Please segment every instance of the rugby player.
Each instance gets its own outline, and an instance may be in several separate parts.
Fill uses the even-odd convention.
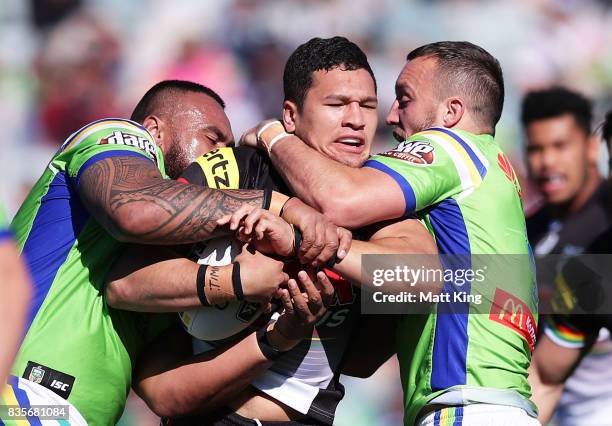
[[[3,207],[0,204],[0,276],[2,280],[0,287],[0,312],[2,316],[0,320],[0,344],[3,349],[0,354],[0,383],[4,383],[8,374],[18,347],[26,317],[31,289],[29,278],[22,261],[19,257],[13,240],[12,233],[9,229]],[[5,405],[11,405],[8,401],[3,401]]]
[[[244,340],[214,356],[199,356],[196,361],[190,360],[191,345],[184,332],[158,338],[157,347],[147,351],[137,366],[135,388],[155,412],[165,417],[205,412],[204,417],[175,420],[170,424],[254,424],[254,418],[262,423],[284,421],[294,424],[333,424],[336,406],[344,394],[338,378],[351,333],[358,319],[359,297],[349,282],[328,271],[336,288],[336,303],[328,307],[329,313],[317,324],[316,333],[303,341],[292,343],[291,350],[279,357],[275,363],[262,357],[261,350],[243,351],[239,361],[229,354],[246,345]],[[349,166],[358,168],[368,157],[377,122],[377,103],[375,78],[364,54],[356,45],[341,37],[313,39],[297,48],[286,64],[284,76],[285,98],[283,113],[286,124],[316,150],[326,156]],[[435,253],[435,245],[423,225],[413,219],[379,225],[359,233],[370,241],[354,241],[345,259],[334,266],[335,271],[357,284],[361,279],[361,253]],[[205,155],[187,169],[181,180],[211,186],[215,185],[215,171],[221,163],[240,188],[266,187],[288,191],[265,157],[251,148],[240,147],[236,149],[222,148]],[[193,279],[179,284],[180,277],[169,284],[166,279],[170,261],[136,270],[109,284],[107,294],[116,306],[140,309],[145,305],[178,309],[177,300],[168,305],[169,292],[182,286],[193,293]],[[393,317],[377,320],[378,328],[368,325],[389,339],[387,347],[372,354],[368,364],[350,368],[350,373],[365,375],[393,354]],[[125,270],[133,261],[127,255],[118,261]],[[188,263],[186,259],[176,259],[176,271],[181,263]],[[319,273],[319,279],[325,282],[326,275]],[[298,279],[308,279],[302,272]]]
[[[396,98],[387,119],[400,143],[395,149],[373,157],[361,168],[351,168],[333,161],[305,144],[298,143],[298,136],[287,133],[282,123],[264,122],[242,137],[243,143],[259,147],[268,153],[276,169],[299,197],[322,211],[338,224],[350,228],[361,227],[376,222],[415,214],[425,222],[434,237],[441,255],[463,255],[460,267],[468,269],[470,256],[476,254],[519,254],[521,277],[512,283],[501,283],[493,286],[491,312],[475,315],[469,312],[478,309],[473,304],[462,302],[437,305],[437,311],[427,317],[405,316],[398,325],[397,350],[405,396],[405,424],[470,424],[525,425],[538,424],[536,406],[531,402],[527,371],[535,338],[537,296],[520,197],[520,185],[507,158],[495,141],[495,126],[502,113],[504,93],[502,71],[498,61],[483,49],[468,42],[437,42],[411,51],[396,83]],[[500,307],[510,304],[524,312],[521,322]],[[445,283],[445,293],[454,293],[458,289],[450,281]],[[468,283],[461,290],[469,292],[472,286]],[[498,256],[499,261],[509,260]]]
[[[527,144],[527,163],[530,175],[536,183],[544,198],[544,204],[541,209],[527,219],[528,236],[536,255],[557,254],[580,254],[603,232],[610,227],[612,216],[612,187],[609,182],[601,178],[597,163],[600,140],[591,132],[592,112],[592,102],[579,93],[561,87],[529,92],[523,100],[522,118]],[[608,368],[612,361],[612,341],[607,330],[603,328],[601,340],[592,347],[593,355],[586,357],[567,382],[555,416],[557,421],[564,425],[580,423],[595,424],[610,418],[612,407],[612,369]]]
[[[109,308],[102,297],[106,274],[117,255],[122,243],[175,244],[193,243],[211,237],[218,229],[217,220],[245,204],[258,208],[264,207],[278,213],[288,197],[264,191],[221,191],[165,180],[165,171],[174,178],[199,155],[215,146],[224,146],[234,142],[222,99],[210,89],[191,82],[167,81],[152,88],[137,105],[130,120],[104,119],[85,126],[66,140],[24,202],[12,223],[18,245],[32,273],[34,300],[27,322],[26,333],[12,370],[19,383],[14,393],[21,405],[46,404],[69,406],[70,424],[108,424],[116,421],[121,413],[130,387],[132,362],[145,342],[166,325],[162,317],[148,318]],[[304,261],[326,261],[339,246],[339,239],[348,244],[350,236],[298,200],[285,204],[285,215],[301,217],[295,223],[311,247],[302,252]],[[241,291],[247,301],[267,302],[286,277],[277,261],[269,276],[257,281],[250,277],[258,267],[252,263],[235,276],[223,274],[216,288],[204,289],[207,298],[236,299]]]
[[[529,378],[534,391],[533,398],[540,411],[539,418],[544,425],[549,421],[561,397],[564,388],[583,367],[583,363],[589,362],[591,368],[582,373],[591,378],[588,388],[583,389],[586,393],[592,388],[596,394],[592,395],[594,403],[584,402],[573,407],[571,415],[563,415],[558,417],[559,424],[563,426],[589,424],[606,424],[610,423],[609,404],[595,401],[605,400],[610,396],[606,391],[610,381],[605,379],[610,366],[609,362],[597,363],[602,354],[605,362],[609,357],[605,353],[589,355],[593,347],[603,343],[600,336],[603,329],[609,334],[612,329],[612,317],[609,313],[610,307],[606,307],[608,314],[572,314],[572,308],[567,315],[553,315],[544,322],[544,331],[533,355]],[[593,305],[593,298],[601,298],[601,293],[594,291],[597,287],[590,287],[588,291],[584,291],[585,285],[592,284],[585,273],[581,271],[578,283],[571,278],[577,276],[571,273],[579,268],[580,263],[578,258],[578,263],[568,262],[564,267],[561,275],[566,277],[561,281],[567,284],[577,305]],[[584,251],[588,254],[612,254],[612,228],[609,228],[593,241]],[[603,128],[602,135],[609,151],[612,147],[612,111],[608,111]],[[564,288],[559,288],[558,292],[565,292]],[[593,227],[598,224],[590,223]]]

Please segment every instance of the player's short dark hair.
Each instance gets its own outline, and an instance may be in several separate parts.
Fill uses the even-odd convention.
[[[602,127],[602,136],[604,141],[609,144],[612,143],[612,109],[607,112],[607,113],[605,117],[605,120]]]
[[[592,102],[581,94],[563,87],[553,87],[548,89],[533,91],[529,92],[523,99],[522,106],[521,120],[524,128],[535,121],[557,117],[568,114],[574,117],[577,125],[586,136],[590,135],[593,115],[592,108]]]
[[[225,104],[222,98],[213,90],[201,84],[189,81],[177,80],[166,80],[158,83],[149,89],[138,103],[132,113],[131,120],[142,124],[146,117],[152,114],[159,105],[159,103],[164,97],[173,93],[182,92],[195,92],[205,94],[213,99],[223,108],[225,108]]]
[[[473,113],[476,120],[493,131],[502,114],[504,98],[504,88],[503,73],[499,61],[484,49],[469,42],[461,41],[443,41],[424,45],[410,52],[407,56],[408,61],[421,57],[432,57],[436,59],[437,63],[435,79],[435,86],[438,97],[445,97],[460,94],[466,97],[468,103],[467,108]]]
[[[284,99],[294,102],[300,110],[303,106],[305,97],[313,82],[313,72],[321,70],[328,71],[335,68],[340,68],[344,70],[355,70],[364,69],[371,75],[376,90],[376,79],[365,54],[357,45],[344,37],[337,36],[330,38],[312,38],[307,42],[297,47],[288,59],[284,69],[283,79]]]

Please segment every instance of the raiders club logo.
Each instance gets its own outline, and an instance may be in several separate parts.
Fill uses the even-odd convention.
[[[426,141],[406,141],[400,143],[396,148],[383,154],[385,156],[398,159],[409,162],[415,165],[425,166],[433,164],[435,158],[434,154],[435,150],[433,145]]]

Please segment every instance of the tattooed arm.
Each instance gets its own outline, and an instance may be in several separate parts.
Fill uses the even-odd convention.
[[[217,229],[216,221],[243,206],[261,207],[264,203],[264,190],[214,190],[195,185],[184,184],[174,181],[164,180],[156,166],[147,159],[130,156],[106,158],[95,163],[84,171],[79,181],[78,188],[81,199],[92,216],[112,235],[120,241],[153,244],[180,244],[200,241],[210,238]]]

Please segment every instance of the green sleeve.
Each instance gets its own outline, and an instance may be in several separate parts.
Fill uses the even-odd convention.
[[[436,134],[434,130],[430,130],[421,133],[417,133],[391,150],[384,153],[372,156],[364,166],[377,169],[391,176],[398,184],[402,190],[406,203],[406,215],[422,210],[429,206],[434,205],[445,199],[473,191],[482,181],[482,175],[470,157],[468,152],[457,142],[449,141],[447,137]]]
[[[163,155],[150,134],[139,124],[127,120],[111,119],[94,122],[83,128],[66,141],[62,149],[68,159],[67,166],[68,175],[72,178],[78,178],[89,166],[102,159],[114,156],[141,156],[154,162],[160,171],[164,175]]]

